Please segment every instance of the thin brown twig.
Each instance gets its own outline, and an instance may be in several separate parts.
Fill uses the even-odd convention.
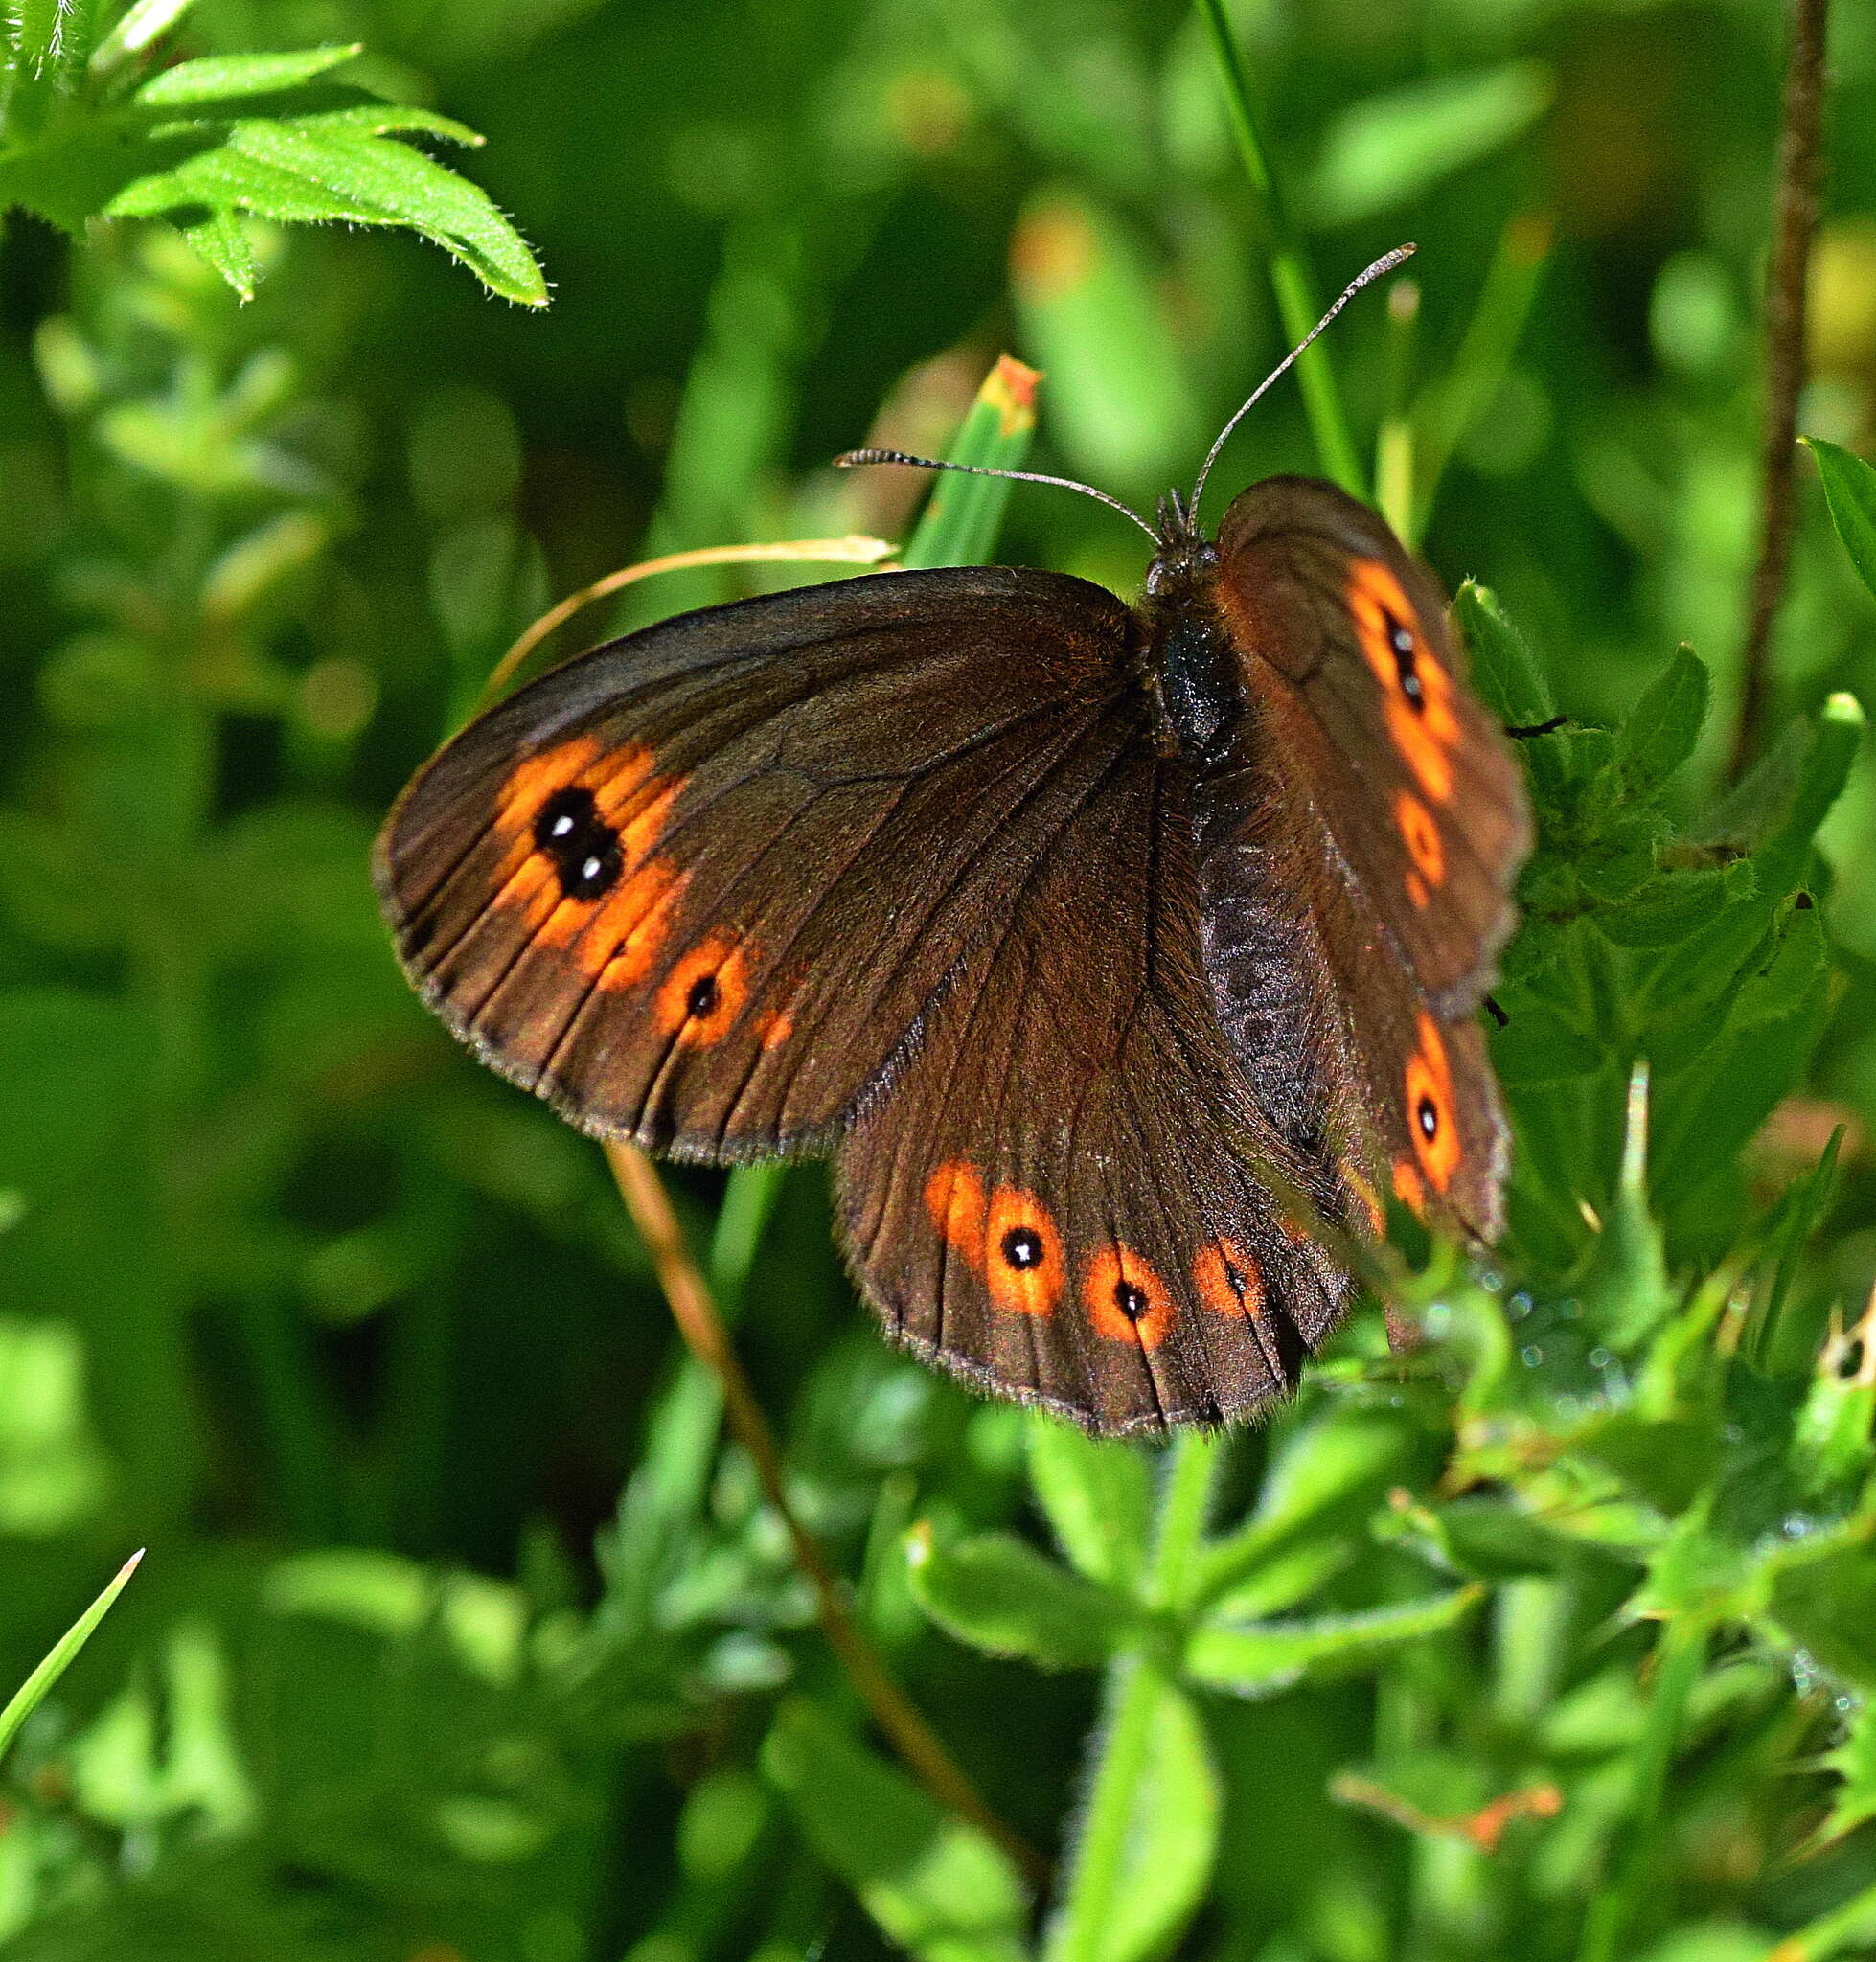
[[[687,1251],[678,1221],[655,1167],[641,1149],[614,1141],[604,1148],[621,1195],[649,1250],[663,1290],[686,1344],[721,1387],[729,1426],[754,1464],[767,1498],[783,1521],[798,1566],[811,1584],[822,1631],[868,1709],[907,1768],[941,1805],[970,1820],[995,1840],[1040,1889],[1047,1878],[1047,1867],[1038,1853],[990,1809],[921,1712],[905,1696],[858,1625],[819,1543],[800,1521],[787,1495],[780,1454],[753,1388],[735,1355],[700,1271]]]
[[[1741,697],[1728,772],[1736,780],[1759,753],[1768,705],[1770,646],[1789,570],[1796,515],[1796,443],[1798,399],[1805,373],[1808,266],[1819,213],[1822,173],[1821,134],[1828,0],[1793,0],[1791,50],[1784,87],[1766,301],[1766,367],[1763,444],[1761,545],[1750,586],[1749,626],[1742,657]]]

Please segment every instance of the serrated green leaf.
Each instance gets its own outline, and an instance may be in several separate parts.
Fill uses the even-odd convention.
[[[371,134],[365,127],[245,119],[232,125],[226,142],[128,185],[105,207],[111,216],[160,216],[195,206],[297,222],[341,221],[408,227],[460,258],[493,291],[527,305],[545,304],[545,285],[525,244],[481,190],[407,146]]]
[[[424,134],[468,147],[478,148],[486,142],[480,134],[459,122],[421,106],[385,102],[370,102],[332,109],[302,112],[279,119],[288,127],[309,131],[354,132],[372,135]]]
[[[1136,1445],[1093,1438],[1075,1426],[1038,1413],[1029,1419],[1028,1470],[1033,1490],[1065,1556],[1082,1575],[1121,1592],[1131,1590],[1142,1570],[1151,1527],[1154,1486],[1147,1458]]]
[[[1704,722],[1709,694],[1709,674],[1705,666],[1685,644],[1678,648],[1664,670],[1650,684],[1621,725],[1619,746],[1620,767],[1626,790],[1632,797],[1652,793],[1693,752]]]
[[[1411,200],[1446,176],[1490,154],[1527,129],[1547,108],[1554,90],[1548,68],[1535,61],[1514,61],[1491,69],[1443,76],[1359,103],[1333,125],[1306,195],[1315,220],[1330,225],[1357,222]]]
[[[1160,1679],[1151,1721],[1150,1742],[1142,1773],[1134,1788],[1133,1818],[1123,1859],[1118,1890],[1102,1951],[1102,1962],[1142,1962],[1168,1952],[1205,1897],[1216,1857],[1222,1806],[1221,1784],[1201,1722],[1190,1698],[1173,1682]]]
[[[1815,456],[1832,521],[1845,551],[1866,588],[1876,597],[1876,468],[1840,445],[1819,438],[1803,438]]]
[[[142,108],[164,108],[253,97],[299,86],[348,62],[363,51],[360,43],[327,45],[301,50],[207,57],[181,62],[155,75],[136,90],[131,100]]]
[[[253,299],[259,268],[240,218],[230,212],[219,212],[198,221],[181,223],[178,228],[186,240],[224,278],[244,302]]]
[[[1009,1859],[978,1829],[945,1814],[921,1789],[857,1744],[814,1704],[796,1700],[783,1704],[762,1749],[763,1769],[789,1805],[809,1844],[846,1882],[886,1937],[924,1962],[1022,1962],[1027,1910],[1022,1885]]]
[[[1184,1654],[1186,1674],[1210,1687],[1247,1698],[1273,1695],[1307,1677],[1364,1670],[1391,1650],[1456,1626],[1486,1595],[1483,1586],[1470,1585],[1434,1597],[1362,1611],[1264,1624],[1236,1624],[1223,1618],[1209,1619],[1193,1631]]]
[[[0,1712],[0,1758],[4,1755],[22,1724],[65,1672],[130,1579],[143,1556],[142,1550],[131,1556],[94,1601],[63,1635]]]
[[[1831,1813],[1819,1833],[1821,1840],[1838,1838],[1876,1816],[1876,1701],[1868,1701],[1853,1714],[1842,1742],[1822,1759],[1822,1765],[1843,1781],[1833,1801]]]
[[[1876,1697],[1876,1558],[1872,1558],[1870,1542],[1876,1536],[1876,1521],[1866,1517],[1778,1546],[1761,1564],[1770,1581],[1765,1610],[1786,1639],[1808,1662],[1865,1698]],[[1808,1537],[1821,1548],[1818,1558],[1804,1558]]]
[[[907,1553],[912,1594],[927,1613],[956,1638],[994,1654],[1021,1655],[1049,1670],[1102,1667],[1133,1628],[1133,1618],[1121,1597],[1061,1567],[1014,1536],[998,1533],[972,1536],[946,1546],[935,1542],[928,1527],[919,1527],[908,1537]]]

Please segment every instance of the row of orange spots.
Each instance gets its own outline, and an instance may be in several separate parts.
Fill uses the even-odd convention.
[[[1453,1106],[1452,1071],[1443,1038],[1431,1015],[1422,1010],[1417,1018],[1417,1048],[1409,1057],[1404,1073],[1407,1122],[1420,1175],[1438,1193],[1446,1192],[1464,1156]],[[1402,1192],[1403,1200],[1420,1210],[1419,1202]],[[1394,1168],[1397,1192],[1402,1184],[1401,1166]]]
[[[1060,1232],[1049,1210],[1032,1194],[1010,1185],[988,1191],[976,1167],[961,1160],[941,1164],[926,1181],[924,1202],[942,1238],[984,1283],[994,1304],[1007,1312],[1043,1317],[1054,1314],[1066,1286],[1066,1270]],[[1173,1297],[1154,1266],[1131,1247],[1118,1243],[1102,1248],[1087,1262],[1079,1294],[1094,1331],[1106,1337],[1153,1350],[1165,1338],[1177,1314]],[[1193,1281],[1201,1303],[1232,1321],[1262,1315],[1266,1297],[1261,1266],[1237,1242],[1225,1238],[1202,1247],[1194,1261]]]
[[[1459,741],[1451,680],[1434,653],[1414,609],[1393,570],[1379,560],[1359,559],[1350,564],[1347,598],[1361,649],[1382,688],[1384,719],[1390,740],[1407,764],[1425,794],[1438,805],[1450,801],[1453,785],[1452,756]],[[1393,643],[1397,628],[1410,638],[1405,655]],[[1410,694],[1407,675],[1411,675],[1414,686]]]
[[[1445,876],[1444,849],[1437,824],[1425,805],[1410,792],[1403,790],[1395,800],[1395,818],[1410,860],[1406,886],[1413,905],[1424,909],[1430,902],[1431,890],[1442,885]]]

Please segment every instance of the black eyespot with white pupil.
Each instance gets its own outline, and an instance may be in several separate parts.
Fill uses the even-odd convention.
[[[1417,644],[1411,630],[1384,608],[1383,616],[1389,646],[1395,660],[1399,684],[1403,694],[1417,712],[1425,712],[1425,690],[1417,668]]]
[[[537,813],[533,834],[536,847],[551,860],[563,897],[588,901],[600,898],[616,883],[623,870],[623,857],[617,833],[601,819],[591,791],[571,786],[553,793]]]
[[[1114,1303],[1119,1312],[1130,1320],[1138,1321],[1148,1313],[1151,1304],[1146,1291],[1132,1282],[1123,1279],[1115,1284],[1113,1294]]]
[[[1440,1118],[1437,1106],[1431,1096],[1422,1095],[1416,1107],[1416,1118],[1423,1137],[1430,1143],[1438,1134]]]
[[[1040,1266],[1044,1259],[1044,1248],[1041,1236],[1031,1228],[1018,1226],[1007,1231],[1000,1242],[1000,1254],[1009,1266],[1018,1271],[1028,1271]]]
[[[686,1010],[693,1018],[707,1018],[716,1009],[720,995],[718,983],[714,975],[704,975],[693,982],[686,996]]]

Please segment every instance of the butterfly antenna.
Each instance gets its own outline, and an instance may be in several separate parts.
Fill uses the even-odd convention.
[[[1287,354],[1226,422],[1217,438],[1201,469],[1189,503],[1195,514],[1208,474],[1225,443],[1246,415],[1276,380],[1296,361],[1360,290],[1404,262],[1418,248],[1411,242],[1391,250],[1366,267],[1337,298],[1308,334]]]
[[[1160,535],[1145,518],[1119,500],[1091,486],[1061,476],[935,460],[888,449],[861,448],[841,454],[834,459],[835,467],[843,468],[865,465],[894,464],[939,471],[953,471],[1067,489],[1088,496],[1126,515],[1158,544]]]

